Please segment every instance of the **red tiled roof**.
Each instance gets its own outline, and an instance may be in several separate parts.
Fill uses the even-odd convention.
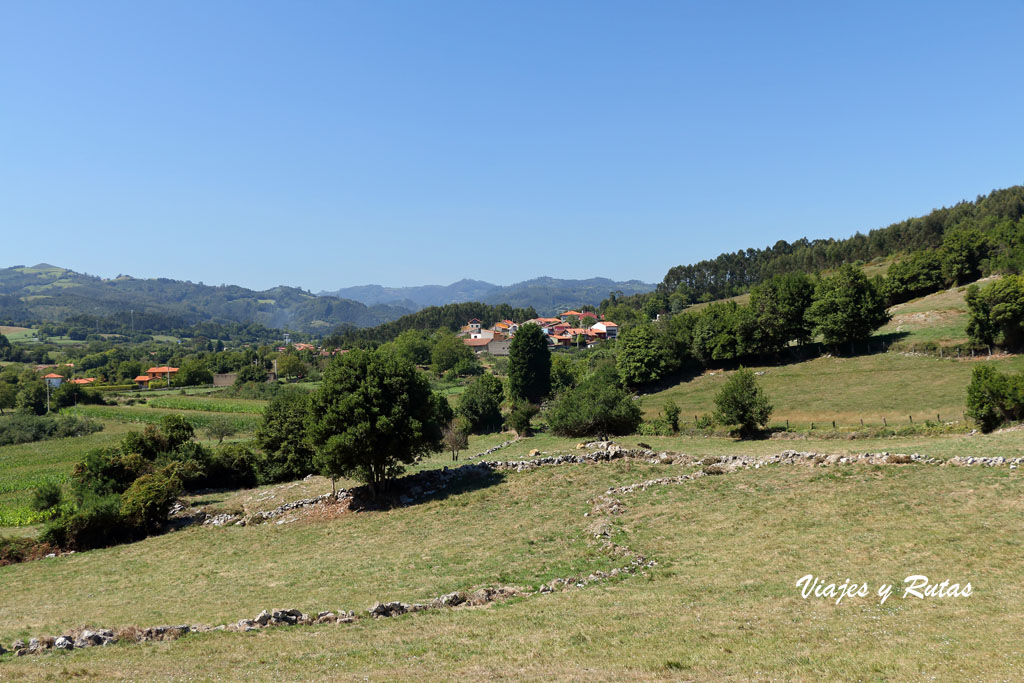
[[[45,374],[44,379],[50,379],[55,378],[64,379],[63,376],[55,373],[50,373],[46,375]]]
[[[178,371],[178,368],[166,366],[159,367],[152,367],[147,370],[147,373],[155,373],[160,374],[173,373]]]
[[[96,381],[96,378],[93,377],[89,378],[82,378],[70,380],[74,384],[81,385],[90,384]]]
[[[582,315],[582,313],[578,311],[572,310],[568,311],[565,312],[560,315],[564,316],[578,316]]]
[[[479,338],[477,339],[464,339],[463,342],[466,346],[485,346],[492,340],[488,338]]]
[[[151,381],[152,378],[146,375],[139,375],[132,381],[139,382],[147,382]]]

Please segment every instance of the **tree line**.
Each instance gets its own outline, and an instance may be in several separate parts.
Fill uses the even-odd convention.
[[[669,270],[655,292],[626,297],[613,293],[600,304],[602,312],[622,305],[635,310],[678,312],[693,304],[714,301],[742,294],[774,276],[794,272],[815,273],[877,258],[905,255],[913,260],[893,273],[893,289],[886,293],[892,304],[935,290],[943,284],[960,284],[992,272],[1020,273],[1024,268],[1024,186],[1014,186],[947,207],[879,229],[845,239],[798,240],[792,243],[781,240],[764,249],[746,249],[689,265],[675,266]]]

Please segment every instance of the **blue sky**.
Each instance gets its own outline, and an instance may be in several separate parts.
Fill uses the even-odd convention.
[[[8,2],[0,10],[0,266],[48,262],[107,277],[122,273],[265,288],[282,283],[317,290],[360,284],[445,284],[467,276],[504,284],[540,275],[658,280],[674,265],[783,239],[850,235],[1024,181],[1022,3],[947,3],[429,2]]]

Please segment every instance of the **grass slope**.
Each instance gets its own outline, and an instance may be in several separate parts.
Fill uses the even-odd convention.
[[[17,677],[248,678],[321,679],[334,676],[434,680],[451,677],[537,679],[920,679],[1013,679],[1024,667],[1024,656],[1016,644],[1023,587],[1017,579],[1024,538],[1019,473],[1005,469],[841,466],[828,469],[780,465],[630,495],[616,525],[616,537],[660,561],[648,575],[557,594],[521,599],[489,609],[426,613],[347,626],[285,628],[250,634],[214,634],[149,645],[112,647],[3,662],[9,674]],[[569,568],[600,565],[602,557],[588,556],[582,514],[588,498],[606,486],[664,475],[665,467],[620,463],[515,473],[493,487],[398,511],[273,527],[188,531],[120,548],[0,569],[0,581],[12,590],[0,611],[4,638],[53,624],[130,621],[232,620],[271,606],[365,607],[378,598],[415,599],[476,582],[503,580],[532,583]],[[794,581],[807,572],[832,580],[900,583],[909,573],[973,584],[976,593],[967,599],[902,600],[896,594],[882,607],[874,596],[834,603],[800,598]],[[76,591],[53,590],[56,584],[78,586]]]

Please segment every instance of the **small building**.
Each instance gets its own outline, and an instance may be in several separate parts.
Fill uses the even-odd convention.
[[[139,389],[149,389],[149,383],[152,378],[148,375],[138,375],[133,381],[137,384]]]
[[[235,382],[237,378],[237,373],[231,372],[233,373],[223,373],[213,374],[213,385],[216,387],[221,387],[232,386]]]
[[[599,337],[607,339],[616,339],[618,332],[618,327],[616,323],[609,321],[601,321],[592,325],[590,329],[594,331]]]
[[[43,377],[48,386],[53,389],[58,388],[62,384],[64,380],[64,376],[54,373],[49,373]]]
[[[488,350],[487,347],[492,341],[492,339],[482,338],[470,338],[466,339],[463,339],[463,343],[477,354],[482,353]]]
[[[89,385],[95,383],[96,379],[95,377],[90,377],[88,378],[79,378],[70,380],[71,383],[77,385]]]
[[[508,356],[511,340],[506,338],[500,338],[496,335],[494,339],[490,340],[486,348],[488,353],[495,356]]]

